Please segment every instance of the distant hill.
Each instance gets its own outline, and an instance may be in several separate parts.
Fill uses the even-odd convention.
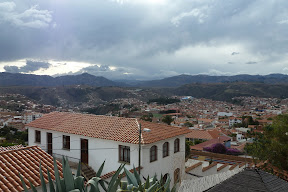
[[[87,73],[84,73],[80,75],[70,75],[55,77],[55,78],[50,76],[44,75],[21,74],[19,73],[9,73],[3,72],[1,73],[0,74],[0,86],[53,86],[74,85],[86,85],[103,87],[106,86],[118,86],[123,85],[123,83],[119,83],[112,81],[100,76],[100,77],[95,76]]]
[[[247,75],[243,74],[245,75],[225,76],[220,76],[198,75],[182,75],[170,77],[159,80],[155,80],[138,82],[137,86],[142,87],[178,87],[186,84],[197,83],[218,83],[239,82],[253,82],[273,84],[282,83],[288,83],[288,75],[280,74],[261,75]]]
[[[176,88],[172,88],[168,89],[170,94],[179,95],[187,95],[192,96],[198,98],[206,98],[216,100],[227,101],[231,101],[232,98],[238,96],[244,96],[267,97],[272,97],[281,99],[288,98],[288,84],[277,84],[253,83],[237,82],[232,83],[224,83],[202,84],[189,84]]]

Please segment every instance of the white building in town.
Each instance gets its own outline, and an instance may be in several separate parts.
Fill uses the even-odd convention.
[[[39,146],[50,154],[57,156],[67,156],[70,161],[79,162],[79,160],[83,163],[87,164],[96,171],[105,160],[105,164],[102,174],[108,174],[113,171],[116,171],[121,163],[125,163],[128,170],[133,169],[133,166],[138,167],[139,159],[139,126],[143,132],[140,136],[141,140],[141,175],[146,178],[152,176],[156,173],[159,177],[168,173],[171,176],[172,184],[183,176],[185,172],[185,135],[190,131],[186,128],[174,127],[162,124],[158,124],[144,121],[139,121],[133,118],[127,118],[108,116],[101,116],[86,114],[54,112],[42,117],[28,124],[27,125],[29,137],[29,146],[35,145]],[[148,129],[150,132],[143,131]]]
[[[42,117],[43,114],[41,113],[29,112],[27,112],[23,114],[23,123],[26,124],[31,122],[41,117]]]

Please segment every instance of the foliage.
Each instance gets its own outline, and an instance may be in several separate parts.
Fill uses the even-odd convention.
[[[187,127],[193,127],[194,125],[190,122],[188,121],[184,123],[184,126]]]
[[[221,143],[218,143],[214,144],[210,147],[204,147],[203,150],[206,151],[210,152],[223,154],[234,155],[239,155],[241,153],[238,149],[230,148],[226,148],[226,146]]]
[[[232,148],[228,148],[226,152],[226,154],[231,155],[239,155],[241,153],[238,149]]]
[[[125,168],[125,164],[121,164],[109,182],[106,181],[100,178],[102,173],[105,162],[102,164],[96,174],[96,177],[91,178],[85,185],[83,176],[81,176],[81,166],[80,162],[79,162],[76,176],[73,176],[67,159],[63,157],[62,165],[63,167],[63,178],[60,178],[59,172],[55,158],[53,158],[54,162],[55,182],[52,181],[51,174],[47,168],[48,181],[50,192],[67,192],[65,191],[74,192],[98,192],[102,191],[109,192],[130,192],[134,191],[147,192],[155,192],[153,191],[162,192],[175,192],[175,185],[170,191],[170,184],[171,180],[169,176],[165,182],[161,174],[161,180],[157,180],[156,174],[153,178],[147,178],[145,183],[142,183],[139,174],[134,167],[133,174]],[[43,192],[48,192],[47,187],[44,179],[40,161],[40,177],[42,189]],[[25,192],[29,192],[22,177],[20,173],[19,175]],[[121,181],[123,174],[122,172],[123,168],[127,178],[127,181]],[[37,191],[34,185],[29,181],[31,189],[35,192]]]
[[[267,160],[273,165],[281,169],[288,171],[288,115],[287,114],[283,115],[280,115],[274,118],[272,125],[265,127],[263,134],[259,133],[250,133],[254,136],[254,140],[253,144],[247,145],[245,149],[246,149],[247,153],[258,159],[263,161]]]
[[[169,98],[165,98],[161,97],[163,98],[151,99],[149,99],[148,104],[153,103],[151,102],[155,102],[160,105],[164,105],[180,102],[180,101],[179,99]]]
[[[19,144],[26,144],[24,143],[28,141],[28,130],[22,131],[19,130],[15,128],[7,126],[5,126],[1,129],[0,130],[0,137],[5,137],[7,141],[8,142],[0,145],[4,146],[5,145],[9,146],[11,142],[15,144],[12,145]]]
[[[169,125],[171,124],[172,121],[173,123],[173,119],[170,115],[166,115],[162,118],[162,122],[163,122]]]
[[[195,145],[193,143],[193,141],[186,140],[185,143],[185,157],[189,157],[190,153],[191,149],[190,151],[190,146],[191,146]]]
[[[145,121],[149,121],[152,122],[153,114],[151,113],[147,113],[149,114],[142,115],[140,119]]]

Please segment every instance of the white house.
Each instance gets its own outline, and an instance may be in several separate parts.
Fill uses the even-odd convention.
[[[67,156],[70,161],[86,163],[95,170],[98,170],[101,164],[106,160],[103,175],[116,170],[121,163],[125,163],[128,170],[133,168],[133,166],[138,167],[139,159],[139,127],[143,130],[140,136],[141,140],[141,175],[146,178],[155,174],[159,177],[168,173],[171,176],[172,184],[185,173],[185,135],[190,131],[186,128],[174,127],[166,125],[142,121],[132,118],[126,118],[110,116],[101,116],[86,114],[57,112],[53,112],[42,117],[26,125],[29,131],[29,146],[33,145],[37,145],[51,154],[58,156]],[[148,128],[151,132],[145,132]]]
[[[23,118],[23,123],[26,124],[31,122],[41,117],[42,117],[43,114],[39,113],[31,112],[27,113],[24,113]]]
[[[230,118],[229,119],[229,127],[231,127],[235,124],[242,123],[242,119],[240,118],[236,118],[232,117]]]

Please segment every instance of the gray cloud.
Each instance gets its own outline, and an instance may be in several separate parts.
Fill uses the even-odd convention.
[[[39,10],[37,5],[35,5],[21,13],[20,13],[15,10],[16,4],[13,2],[2,2],[4,3],[0,3],[0,22],[7,23],[17,26],[21,27],[36,28],[43,28],[48,27],[52,20],[52,16],[50,11],[46,10]]]
[[[241,53],[238,52],[232,52],[231,55],[237,55]]]
[[[245,64],[249,64],[254,65],[252,64],[257,64],[259,62],[252,61],[248,61],[250,62],[246,62]]]
[[[44,62],[35,61],[27,60],[25,65],[21,67],[13,66],[4,66],[4,70],[7,72],[14,73],[20,73],[22,72],[27,73],[36,71],[40,69],[48,69],[51,65],[50,63]]]
[[[0,55],[1,61],[11,61],[19,59],[31,59],[67,61],[67,68],[69,68],[69,61],[75,61],[101,64],[101,67],[90,68],[93,73],[111,78],[127,77],[152,78],[160,78],[169,75],[185,73],[193,74],[204,73],[209,73],[209,69],[214,69],[223,73],[238,72],[249,73],[253,72],[263,74],[281,72],[286,65],[288,48],[287,41],[287,12],[288,2],[284,0],[274,1],[247,0],[239,1],[229,1],[224,0],[212,1],[208,0],[194,1],[163,0],[162,4],[150,4],[144,1],[119,1],[102,0],[98,1],[90,0],[84,2],[67,0],[55,1],[39,1],[33,0],[26,2],[19,0],[11,2],[0,3]],[[246,63],[250,61],[262,61],[250,66],[254,69],[248,71]],[[103,66],[113,66],[117,68],[114,72]],[[78,71],[87,71],[90,69],[83,69]],[[229,62],[235,63],[232,66]]]
[[[16,66],[4,66],[4,68],[5,72],[14,73],[19,73],[20,71],[18,67]]]

